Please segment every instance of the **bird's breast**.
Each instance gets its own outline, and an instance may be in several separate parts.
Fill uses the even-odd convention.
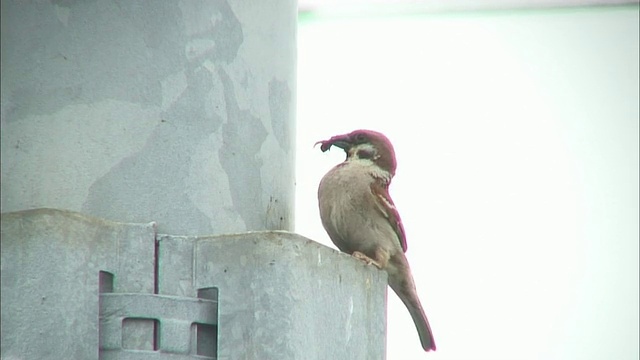
[[[375,169],[367,163],[352,163],[346,162],[335,167],[324,176],[320,183],[318,191],[319,206],[322,223],[333,242],[340,250],[350,253],[357,250],[366,254],[381,246],[385,247],[388,251],[395,252],[395,248],[399,241],[395,232],[387,220],[377,208],[375,196],[371,193],[371,185],[376,179]]]

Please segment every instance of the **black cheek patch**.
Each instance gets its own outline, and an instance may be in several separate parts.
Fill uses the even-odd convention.
[[[358,158],[363,159],[372,159],[374,155],[374,152],[370,150],[362,149],[360,150],[358,150],[357,155]]]

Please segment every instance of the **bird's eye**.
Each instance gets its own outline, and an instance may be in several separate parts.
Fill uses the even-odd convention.
[[[366,140],[366,138],[364,134],[359,133],[359,134],[356,135],[356,141],[359,142],[365,142]]]

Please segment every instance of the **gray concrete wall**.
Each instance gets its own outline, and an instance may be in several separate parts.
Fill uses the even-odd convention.
[[[154,290],[154,257],[155,229],[153,223],[141,224],[128,224],[111,222],[66,211],[46,209],[1,214],[0,222],[1,308],[1,358],[9,360],[25,359],[97,359],[99,342],[99,291],[101,287],[100,270],[116,276],[110,291],[151,294]],[[153,328],[146,333],[153,335]]]
[[[284,232],[254,232],[239,234],[204,237],[159,236],[159,261],[158,284],[159,294],[196,297],[197,289],[216,287],[219,312],[218,359],[248,359],[363,360],[384,359],[386,322],[385,314],[387,274],[352,257],[295,234]]]
[[[86,1],[1,1],[1,212],[46,207],[68,209],[118,221],[133,222],[157,221],[160,232],[185,235],[230,233],[250,230],[293,229],[295,76],[296,0],[161,1],[139,2],[108,0]]]
[[[104,359],[181,359],[374,360],[384,359],[385,346],[387,273],[342,253],[295,234],[279,231],[267,231],[205,237],[157,235],[155,224],[117,223],[72,212],[49,209],[5,213],[0,217],[1,313],[1,359]]]

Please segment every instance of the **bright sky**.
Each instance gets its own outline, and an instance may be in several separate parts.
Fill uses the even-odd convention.
[[[296,232],[334,247],[320,224],[316,196],[317,186],[324,173],[345,158],[339,148],[323,154],[313,143],[361,127],[386,133],[395,146],[399,165],[390,191],[404,221],[409,247],[407,255],[439,349],[425,356],[407,310],[389,289],[387,359],[638,359],[639,143],[639,62],[638,7],[598,8],[593,9],[357,18],[302,18],[298,30],[298,82]]]

